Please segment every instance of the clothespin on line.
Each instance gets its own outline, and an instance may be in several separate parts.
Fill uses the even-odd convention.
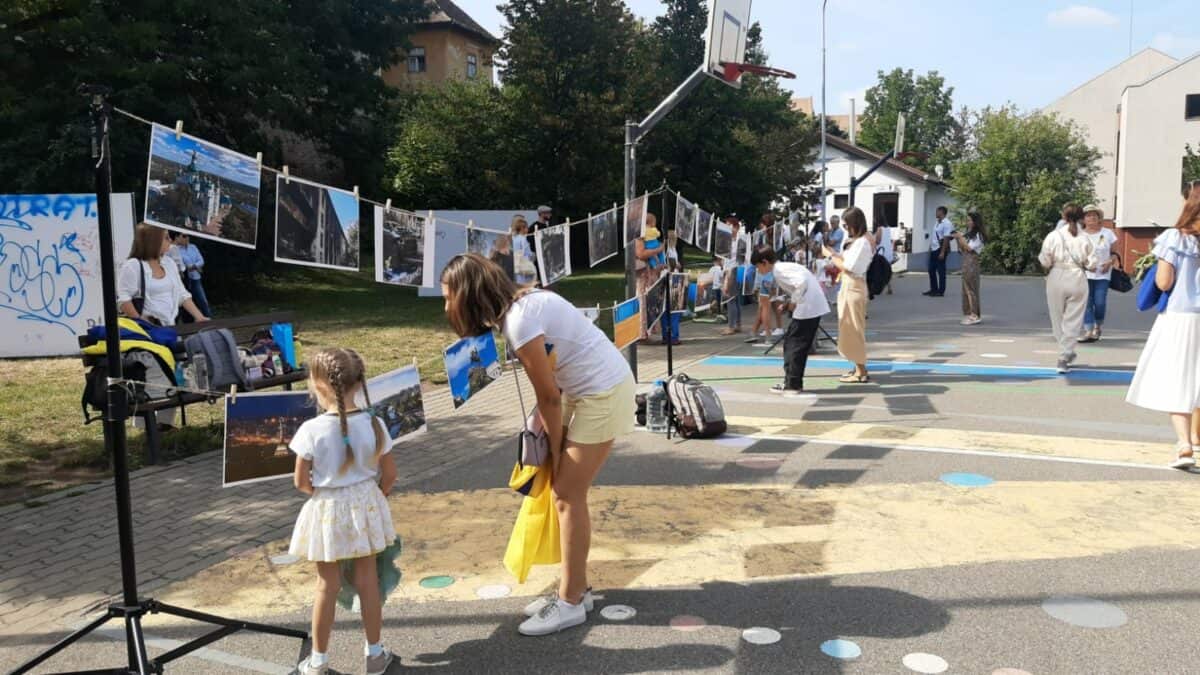
[[[183,131],[183,120],[177,120],[175,126],[175,136],[177,141],[181,140],[181,138]]]
[[[261,173],[263,162],[263,154],[261,151],[256,153],[256,162],[259,170]]]
[[[385,211],[390,211],[392,207],[392,200],[389,198],[385,200]]]
[[[352,190],[356,200],[360,199],[359,185],[355,185]]]
[[[237,389],[236,385],[230,385],[229,391],[230,403],[232,405],[236,405]]]
[[[285,179],[285,184],[290,184],[290,179],[289,166],[285,164],[282,167],[282,173]]]

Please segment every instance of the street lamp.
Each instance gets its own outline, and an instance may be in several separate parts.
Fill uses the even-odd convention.
[[[826,96],[826,8],[828,0],[822,0],[821,34],[822,50],[822,74],[821,97],[820,134],[820,143],[821,203],[820,216],[822,220],[826,219]]]

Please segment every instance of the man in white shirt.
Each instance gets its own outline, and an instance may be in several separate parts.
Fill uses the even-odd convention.
[[[773,274],[777,293],[772,302],[781,304],[781,309],[792,312],[792,319],[784,336],[785,382],[773,386],[771,391],[787,397],[796,397],[803,394],[803,379],[808,357],[819,326],[820,318],[831,310],[817,279],[805,266],[797,263],[778,262],[774,251],[768,246],[760,246],[751,254],[751,261],[758,275]]]
[[[943,297],[946,289],[946,260],[949,253],[949,247],[953,231],[953,225],[947,216],[948,212],[945,206],[939,206],[936,210],[937,221],[934,225],[927,267],[930,281],[930,290],[922,294],[932,297]]]
[[[845,231],[841,228],[839,215],[833,215],[830,220],[828,232],[825,236],[825,244],[836,253],[841,253],[843,249],[845,237]]]

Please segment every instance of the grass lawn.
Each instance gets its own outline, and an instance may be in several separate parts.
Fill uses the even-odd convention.
[[[234,316],[290,309],[299,315],[297,331],[305,350],[329,346],[346,346],[361,352],[371,376],[417,360],[424,380],[443,385],[446,380],[441,358],[442,350],[456,339],[445,320],[442,298],[419,298],[416,289],[376,284],[371,271],[357,274],[278,265],[270,277],[261,278],[248,298],[216,307],[217,316]],[[95,480],[106,475],[108,460],[104,451],[101,424],[83,425],[80,401],[85,371],[78,357],[48,359],[0,360],[0,504],[22,500],[35,507],[38,494]],[[223,407],[201,404],[188,407],[188,426],[163,437],[163,456],[169,459],[221,447],[223,430]],[[624,278],[620,256],[593,270],[584,270],[556,285],[556,290],[579,306],[610,305],[624,296]],[[142,433],[129,430],[130,465],[141,465]],[[600,326],[611,332],[611,313],[602,313]]]

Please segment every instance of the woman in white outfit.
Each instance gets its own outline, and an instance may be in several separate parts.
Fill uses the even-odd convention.
[[[1178,441],[1172,467],[1188,470],[1195,465],[1194,448],[1200,445],[1193,420],[1200,412],[1200,334],[1200,193],[1193,193],[1174,228],[1165,231],[1155,241],[1153,252],[1157,259],[1155,282],[1159,289],[1170,293],[1166,308],[1158,315],[1138,363],[1126,400],[1140,407],[1169,413]]]
[[[1082,231],[1080,224],[1083,218],[1083,210],[1075,204],[1066,204],[1061,215],[1068,225],[1053,231],[1044,239],[1039,258],[1041,265],[1048,270],[1046,293],[1053,334],[1059,348],[1057,371],[1061,374],[1066,374],[1076,357],[1075,345],[1083,329],[1083,321],[1088,294],[1087,271],[1096,268],[1095,252],[1090,240]]]

